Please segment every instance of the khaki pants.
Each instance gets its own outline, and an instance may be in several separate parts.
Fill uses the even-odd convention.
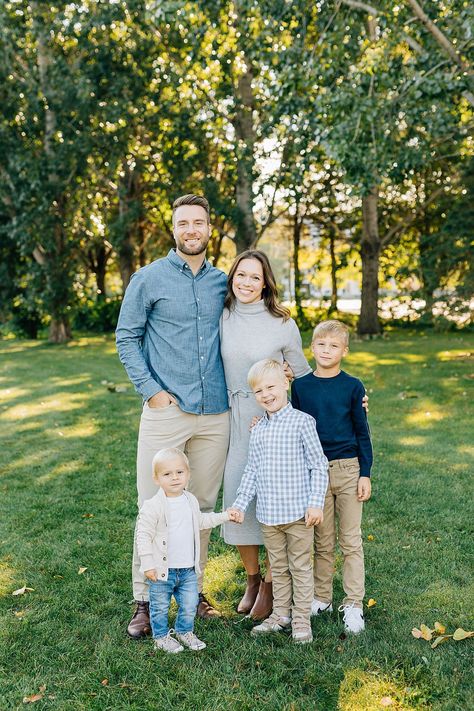
[[[229,412],[215,415],[197,415],[185,413],[174,403],[164,408],[151,408],[145,403],[143,409],[140,424],[137,453],[137,483],[139,507],[157,492],[157,487],[152,478],[152,460],[156,452],[163,448],[173,447],[183,450],[189,458],[191,474],[189,489],[196,497],[203,512],[213,511],[222,481],[229,439]],[[148,583],[141,572],[135,541],[134,546],[132,570],[133,594],[135,600],[149,600]],[[200,567],[203,572],[207,560],[209,539],[211,530],[201,530],[200,543]],[[199,589],[202,590],[202,572],[199,581]]]
[[[330,603],[332,600],[335,551],[336,543],[336,515],[338,519],[339,529],[338,538],[343,557],[343,586],[345,594],[344,604],[354,603],[356,607],[361,607],[365,592],[364,585],[364,560],[361,535],[362,502],[357,500],[357,488],[360,470],[357,458],[329,461],[329,482],[324,505],[324,522],[315,528],[314,589],[315,597],[322,602]]]
[[[268,552],[273,581],[274,613],[283,617],[291,617],[294,622],[298,621],[309,622],[313,595],[312,551],[313,543],[313,527],[307,528],[303,519],[291,523],[274,526],[262,525],[262,529],[265,546]]]

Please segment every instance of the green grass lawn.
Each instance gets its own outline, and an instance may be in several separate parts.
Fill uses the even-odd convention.
[[[112,338],[81,338],[66,346],[52,347],[43,342],[7,341],[0,343],[0,537],[2,549],[0,571],[0,710],[24,708],[23,698],[38,693],[43,696],[34,708],[101,710],[109,709],[278,710],[295,711],[324,710],[421,709],[463,710],[472,708],[472,654],[474,639],[446,643],[433,650],[428,642],[412,638],[411,628],[440,621],[452,632],[456,628],[472,629],[474,602],[472,579],[472,499],[474,334],[424,335],[407,331],[391,333],[383,340],[354,343],[345,368],[363,379],[370,394],[370,417],[375,453],[373,496],[365,508],[363,535],[365,543],[367,596],[377,603],[366,611],[366,633],[346,639],[337,612],[313,623],[314,644],[296,647],[286,635],[254,640],[249,637],[250,624],[232,612],[246,578],[235,551],[222,543],[214,530],[206,590],[224,613],[223,620],[197,623],[197,632],[209,644],[205,652],[166,656],[153,653],[151,641],[133,642],[124,633],[131,612],[130,559],[136,504],[134,461],[140,403],[117,359]],[[343,599],[338,558],[334,603]],[[126,392],[108,392],[104,380],[127,386]],[[12,592],[26,585],[34,591],[12,597]]]

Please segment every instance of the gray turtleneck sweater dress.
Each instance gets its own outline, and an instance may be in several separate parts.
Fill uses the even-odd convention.
[[[247,381],[247,375],[250,368],[257,361],[267,358],[288,362],[296,378],[310,373],[311,369],[303,354],[301,336],[295,322],[291,319],[285,321],[270,314],[262,301],[245,305],[236,300],[235,306],[230,312],[225,309],[221,321],[221,353],[223,361],[231,411],[231,437],[224,475],[224,508],[229,507],[235,501],[236,495],[247,461],[250,432],[249,427],[253,417],[262,415],[263,411],[257,403]],[[222,525],[225,543],[235,545],[263,545],[263,538],[255,513],[255,500],[246,511],[244,523],[239,525],[228,521]]]

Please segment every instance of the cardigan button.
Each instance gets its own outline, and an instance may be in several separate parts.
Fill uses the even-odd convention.
[[[165,573],[162,573],[161,576],[163,579],[165,577]]]
[[[167,559],[165,555],[163,558],[163,561],[166,561]]]

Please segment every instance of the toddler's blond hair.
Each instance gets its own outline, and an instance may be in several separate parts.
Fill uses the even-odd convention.
[[[181,450],[177,448],[165,448],[158,451],[154,456],[152,462],[152,471],[153,477],[155,477],[159,468],[167,461],[172,458],[178,456],[182,459],[188,471],[190,470],[189,460],[185,453]]]

